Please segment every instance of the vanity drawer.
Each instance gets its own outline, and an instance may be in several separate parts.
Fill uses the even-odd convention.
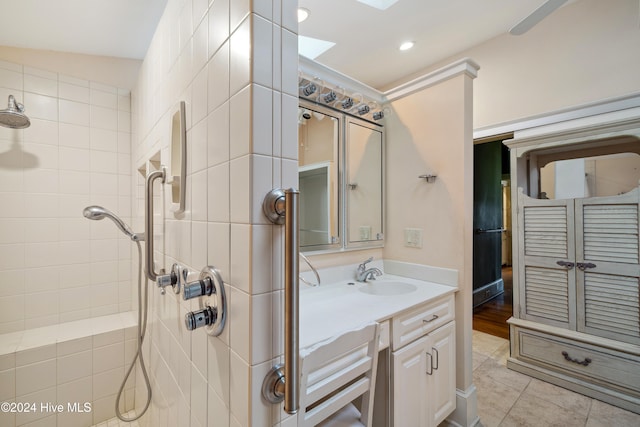
[[[531,331],[518,330],[519,342],[518,351],[522,359],[531,361],[533,363],[546,366],[569,375],[581,377],[591,381],[605,382],[618,387],[623,387],[640,393],[640,357],[605,348],[592,346],[587,344]]]
[[[454,305],[454,295],[450,295],[441,299],[425,304],[396,316],[392,320],[392,348],[394,351],[402,347],[420,337],[430,332],[454,319],[455,310]]]

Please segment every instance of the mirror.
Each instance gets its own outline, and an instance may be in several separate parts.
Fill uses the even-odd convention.
[[[339,200],[340,194],[339,187],[340,133],[340,127],[341,121],[339,115],[327,109],[301,102],[298,114],[299,145],[298,150],[299,167],[300,213],[300,246],[302,250],[315,250],[335,248],[340,248],[340,231]]]
[[[347,229],[348,240],[347,247],[379,246],[383,245],[383,136],[382,127],[368,122],[348,117],[346,127],[346,179]]]
[[[298,114],[299,145],[298,150],[300,203],[300,247],[302,251],[333,250],[384,246],[383,218],[384,196],[384,134],[382,126],[301,99]]]

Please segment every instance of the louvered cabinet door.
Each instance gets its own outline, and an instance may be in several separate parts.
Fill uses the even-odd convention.
[[[640,343],[640,298],[639,293],[640,267],[639,234],[639,188],[620,196],[583,199],[576,200],[576,229],[582,232],[577,234],[576,247],[576,277],[578,285],[578,330],[595,335],[632,343]]]
[[[518,203],[519,258],[521,262],[518,269],[520,308],[519,317],[525,319],[565,328],[575,329],[576,316],[575,301],[575,269],[571,266],[575,265],[574,226],[574,200],[545,200],[533,199],[520,192]]]

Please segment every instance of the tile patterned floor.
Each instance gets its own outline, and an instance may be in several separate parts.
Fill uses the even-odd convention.
[[[640,427],[640,415],[616,407],[511,370],[506,368],[506,360],[509,354],[509,344],[507,340],[473,330],[473,373],[478,399],[478,411],[482,427],[535,427],[554,426],[571,427],[575,426],[586,427]]]

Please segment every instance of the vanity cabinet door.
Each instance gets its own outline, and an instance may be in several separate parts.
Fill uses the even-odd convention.
[[[430,348],[430,338],[426,336],[392,353],[392,426],[396,427],[407,426],[427,426],[427,420],[429,419],[427,393],[427,371],[431,369],[431,358],[427,355]]]
[[[392,412],[393,426],[398,427],[406,426],[427,427],[435,427],[447,417],[456,407],[455,389],[455,322],[452,321],[393,353],[392,358]]]
[[[429,336],[431,340],[431,352],[433,356],[433,375],[429,376],[427,394],[429,402],[432,407],[430,425],[437,426],[456,409],[456,367],[455,344],[455,322],[452,321],[431,333]]]

